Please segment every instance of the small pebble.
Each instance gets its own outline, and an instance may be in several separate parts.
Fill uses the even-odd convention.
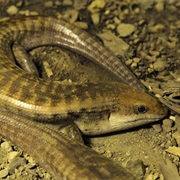
[[[150,62],[155,62],[156,60],[156,59],[152,57],[154,56],[151,56],[146,53],[142,51],[140,52],[141,58],[143,58],[149,61]]]
[[[141,8],[145,10],[150,9],[153,7],[154,0],[144,0],[142,1],[141,2]]]
[[[134,25],[130,24],[128,24],[122,23],[118,25],[117,28],[117,32],[120,36],[121,37],[126,37],[131,35],[135,30],[136,29]]]
[[[30,11],[28,10],[23,10],[18,13],[22,15],[29,16],[30,15]]]
[[[36,16],[40,14],[36,11],[30,11],[30,14],[31,16],[35,16],[36,14]]]
[[[73,5],[73,4],[72,0],[63,0],[63,4],[64,6],[68,6]]]
[[[36,165],[36,163],[32,157],[31,156],[27,156],[25,157],[28,161],[30,165],[31,163],[33,167],[35,163]]]
[[[163,1],[159,1],[155,6],[155,9],[159,12],[165,11],[164,10],[164,2]]]
[[[53,3],[57,6],[60,6],[61,4],[61,2],[57,0]]]
[[[172,144],[172,143],[169,139],[165,144],[164,146],[167,148],[173,145]]]
[[[162,126],[159,124],[155,124],[151,126],[153,127],[153,128],[156,132],[160,133],[158,132],[162,132]]]
[[[67,9],[66,14],[63,15],[63,19],[64,19],[70,22],[71,23],[73,23],[77,21],[78,16],[79,12],[78,11],[74,9],[75,10],[68,10]]]
[[[116,24],[120,24],[120,22],[121,22],[119,18],[115,17],[114,20],[114,21]]]
[[[12,151],[12,147],[8,141],[6,141],[1,144],[2,149],[6,150],[7,152],[11,152]]]
[[[159,179],[159,173],[155,172],[157,173],[154,173],[154,180]]]
[[[91,18],[93,22],[93,24],[98,25],[100,20],[100,14],[98,13],[93,13],[91,16]]]
[[[133,57],[133,61],[136,63],[138,63],[142,60],[141,59],[136,57],[134,59]]]
[[[130,66],[133,62],[133,60],[131,59],[129,59],[125,61],[126,65]]]
[[[139,38],[135,38],[133,41],[134,45],[135,44],[139,43],[140,39]]]
[[[16,3],[17,8],[18,7],[22,7],[24,2],[22,1],[20,1]]]
[[[140,8],[141,7],[137,6],[137,4],[135,4],[133,5],[137,7],[133,8],[132,9],[133,13],[137,13],[136,14],[140,13]]]
[[[92,1],[92,3],[88,6],[88,10],[92,13],[98,12],[103,8],[104,8],[106,3],[105,0],[96,0]]]
[[[48,1],[44,3],[44,6],[47,7],[53,7],[53,2],[52,1]]]
[[[73,3],[73,5],[76,10],[80,10],[86,8],[86,6],[88,2],[87,0],[82,0],[84,1],[80,0],[75,0]]]
[[[171,5],[167,8],[171,11],[174,12],[178,11],[177,7],[173,6],[175,5]]]
[[[88,29],[88,26],[86,22],[84,22],[78,21],[80,22],[77,21],[73,23],[75,24],[73,25],[75,25],[81,28],[82,29]]]
[[[7,155],[8,162],[11,162],[15,157],[19,157],[20,153],[16,151],[11,151],[13,152],[9,152]]]
[[[115,30],[114,29],[116,28],[115,24],[108,24],[106,25],[107,29]]]
[[[44,175],[44,179],[48,179],[47,180],[51,179],[51,175],[49,173],[45,173]]]
[[[145,176],[144,180],[154,180],[154,175],[153,174],[149,174]]]
[[[176,131],[176,132],[172,134],[172,136],[176,141],[179,147],[180,147],[180,132],[178,131]]]
[[[27,166],[28,169],[34,169],[37,165],[35,162],[33,163],[28,163]]]
[[[137,67],[137,63],[135,62],[134,61],[131,65],[132,70],[133,69]]]
[[[167,47],[171,49],[174,49],[176,46],[176,42],[166,42]]]
[[[154,62],[153,67],[155,71],[163,71],[167,65],[166,62],[160,59],[156,59],[158,60]]]
[[[170,146],[172,147],[170,147],[167,149],[165,150],[168,152],[172,154],[176,155],[180,157],[180,147]]]
[[[151,51],[150,49],[149,54],[156,57],[160,55],[160,52],[158,51]]]
[[[16,6],[12,5],[7,9],[7,13],[10,15],[14,15],[18,13],[18,8]]]
[[[162,24],[157,24],[153,26],[151,25],[150,24],[149,30],[150,32],[157,33],[159,31],[161,31],[165,29],[165,26]]]
[[[43,61],[43,66],[45,71],[48,78],[52,76],[53,74],[53,73],[49,64],[47,61]]]
[[[129,49],[129,45],[120,38],[116,36],[112,33],[108,31],[100,34],[97,34],[99,38],[100,37],[105,45],[106,46],[115,54],[117,55],[124,56],[124,55],[127,51]],[[118,43],[118,47],[117,45]],[[122,48],[119,48],[120,47]]]
[[[172,123],[174,122],[170,121],[172,120],[166,119],[162,121],[164,122],[163,123],[162,128],[165,133],[166,131],[166,133],[171,131],[172,129]]]
[[[105,151],[106,156],[107,158],[111,158],[113,156],[112,152],[107,150],[108,151]]]
[[[2,169],[4,170],[0,170],[0,177],[1,179],[6,177],[8,174],[8,170],[6,169]]]

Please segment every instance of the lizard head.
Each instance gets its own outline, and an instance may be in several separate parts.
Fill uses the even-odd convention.
[[[82,133],[89,135],[96,135],[101,134],[128,129],[150,123],[163,119],[167,114],[167,109],[154,97],[148,93],[137,90],[132,88],[128,85],[119,83],[111,86],[111,93],[109,88],[107,93],[106,91],[106,97],[104,97],[103,102],[105,105],[107,100],[111,101],[111,105],[114,106],[114,110],[106,111],[102,112],[100,116],[98,113],[93,113],[89,120],[85,121],[83,126],[79,125],[80,129],[81,129]]]
[[[109,118],[108,117],[109,121],[110,126],[111,126],[118,129],[118,125],[120,127],[119,130],[122,130],[135,127],[157,121],[163,119],[167,114],[167,110],[156,98],[149,94],[145,92],[141,92],[141,91],[134,89],[130,88],[125,90],[127,91],[123,93],[125,94],[119,98],[119,108],[117,111],[110,113]]]

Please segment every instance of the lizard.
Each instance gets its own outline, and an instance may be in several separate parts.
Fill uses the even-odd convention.
[[[167,113],[167,109],[155,98],[146,92],[144,87],[133,73],[126,67],[124,63],[114,56],[109,50],[105,48],[83,31],[63,21],[54,18],[48,17],[32,16],[34,17],[25,17],[1,22],[0,29],[0,86],[1,84],[0,95],[1,109],[4,114],[1,121],[0,133],[5,137],[14,136],[14,133],[10,134],[6,133],[2,127],[5,122],[3,119],[12,123],[13,127],[17,129],[17,133],[20,132],[19,121],[20,118],[30,120],[35,124],[39,122],[61,124],[75,124],[80,130],[82,134],[89,135],[97,135],[126,129],[156,121],[165,117]],[[25,72],[14,63],[16,61],[12,49],[13,45],[17,45],[24,48],[24,53],[36,47],[48,45],[62,46],[82,55],[106,68],[120,78],[120,82],[83,83],[83,84],[56,82],[39,78],[33,75],[30,67],[33,66],[29,61],[25,59],[25,63],[22,68],[30,72]],[[20,146],[25,147],[26,152],[33,148],[32,142],[27,146],[25,141],[22,141]],[[63,169],[58,169],[58,172],[44,167],[57,178],[59,173],[63,173]],[[33,154],[43,166],[42,159],[38,159],[37,151]],[[19,144],[16,137],[13,142]],[[48,137],[54,139],[50,132]],[[72,159],[78,158],[79,155],[72,157]],[[42,149],[44,145],[38,144]],[[67,174],[62,178],[67,179]],[[14,113],[14,119],[10,116]],[[65,173],[71,173],[71,169]],[[26,131],[31,132],[27,127]],[[35,127],[35,134],[38,131]],[[59,165],[55,164],[56,169]]]

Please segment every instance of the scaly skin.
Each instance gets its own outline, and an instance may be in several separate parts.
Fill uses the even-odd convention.
[[[86,178],[91,177],[89,174],[93,173],[92,179],[97,176],[102,178],[105,172],[98,173],[99,165],[101,166],[101,160],[97,163],[94,157],[92,162],[98,169],[92,171],[90,166],[86,164],[90,163],[83,160],[79,163],[73,164],[82,157],[87,159],[89,154],[95,156],[91,150],[87,152],[85,147],[77,145],[77,152],[70,156],[65,152],[72,148],[72,144],[61,143],[60,147],[57,143],[62,140],[61,135],[51,133],[49,130],[39,128],[36,122],[28,122],[28,120],[37,120],[45,122],[68,123],[72,123],[76,124],[82,133],[90,135],[100,134],[134,127],[140,125],[159,120],[165,116],[167,112],[165,108],[154,98],[148,94],[137,89],[144,87],[122,62],[112,55],[110,51],[104,48],[84,32],[73,26],[56,19],[51,18],[33,17],[26,17],[26,18],[10,20],[0,24],[0,97],[0,107],[7,112],[2,112],[0,133],[7,138],[8,138],[28,152],[32,153],[43,166],[56,178],[69,178],[68,174],[74,174],[72,179],[76,179],[81,168],[83,173],[82,180],[86,171]],[[126,84],[109,82],[79,84],[55,82],[38,78],[29,74],[21,69],[13,63],[14,59],[10,49],[15,42],[26,50],[45,45],[53,45],[66,47],[100,64],[116,74],[123,82],[126,77],[126,82],[135,87],[135,89]],[[43,149],[47,157],[50,150],[51,154],[49,161],[43,159],[44,156],[39,157],[38,153]],[[53,140],[51,146],[46,148],[46,143],[41,142],[49,139]],[[62,168],[57,162],[64,160],[65,157],[67,161]],[[108,177],[114,177],[112,171],[107,169]],[[28,144],[24,139],[27,134],[31,140]],[[42,139],[39,137],[42,133],[47,134]],[[34,150],[34,143],[37,143],[37,150]],[[56,157],[59,161],[52,163]],[[55,170],[50,169],[51,164]],[[72,168],[67,163],[72,163]],[[59,153],[65,154],[61,157]],[[16,137],[15,130],[18,135]],[[83,163],[83,167],[79,166]],[[45,161],[48,161],[47,166]]]
[[[17,143],[16,144],[30,154],[32,154],[45,169],[52,174],[55,179],[59,180],[63,179],[76,180],[76,179],[83,180],[100,180],[104,179],[121,180],[136,180],[128,171],[121,167],[87,147],[83,145],[71,140],[61,133],[57,133],[57,132],[33,121],[29,121],[29,119],[26,119],[7,112],[0,111],[0,133],[6,137],[10,140]]]

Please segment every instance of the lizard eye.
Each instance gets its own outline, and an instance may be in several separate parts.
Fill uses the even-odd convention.
[[[147,107],[146,107],[143,105],[139,105],[137,108],[138,113],[146,113],[147,111]]]

